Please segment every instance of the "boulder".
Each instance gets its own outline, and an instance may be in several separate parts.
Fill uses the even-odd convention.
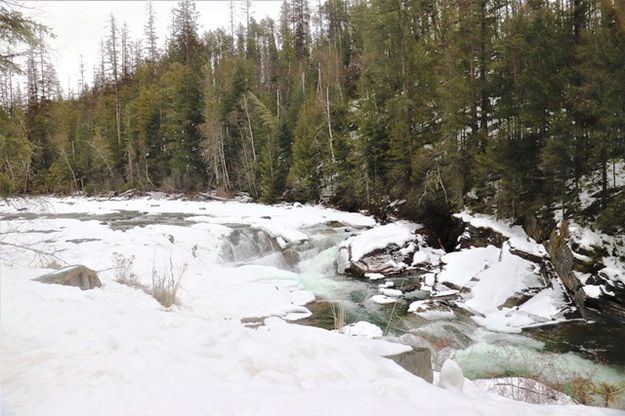
[[[463,249],[473,247],[485,247],[489,245],[492,245],[496,247],[501,248],[504,242],[509,239],[500,233],[490,228],[484,227],[476,227],[469,223],[465,223],[465,231],[458,239],[458,248]]]
[[[372,252],[355,261],[350,258],[349,249],[345,247],[340,248],[337,258],[337,269],[339,273],[362,277],[368,274],[397,275],[405,271],[411,262],[412,253],[407,254],[403,249],[395,245],[390,245],[384,249]]]
[[[43,283],[50,284],[55,284],[78,287],[83,290],[93,289],[93,288],[103,286],[95,271],[90,269],[83,265],[72,265],[51,273],[43,275],[33,280]]]
[[[423,379],[431,384],[433,381],[433,372],[431,362],[431,351],[427,348],[413,348],[412,350],[386,357],[394,361],[403,368],[413,374]]]

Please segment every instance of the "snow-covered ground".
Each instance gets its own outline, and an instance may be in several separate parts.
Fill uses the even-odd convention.
[[[576,246],[571,248],[574,255],[584,262],[593,260],[576,252],[582,250],[588,252],[592,252],[596,249],[605,250],[601,259],[603,266],[598,272],[598,275],[610,285],[618,284],[625,285],[625,262],[621,259],[625,259],[625,235],[619,235],[613,236],[593,230],[589,227],[584,227],[572,221],[567,226],[571,244]],[[592,292],[598,295],[602,293],[606,294],[610,294],[605,285],[587,285],[583,288],[589,296],[593,297]],[[577,276],[582,284],[586,284],[589,274],[578,273]]]
[[[583,210],[589,207],[598,200],[598,194],[601,190],[601,178],[602,172],[599,170],[580,178],[580,191],[579,198],[580,206]],[[607,188],[617,188],[625,186],[625,162],[620,161],[613,164],[609,164],[607,172]],[[573,187],[573,182],[568,186]]]
[[[195,202],[146,197],[134,199],[40,198],[0,203],[0,261],[1,297],[0,396],[2,415],[287,415],[375,415],[389,411],[395,414],[480,415],[617,415],[623,412],[578,406],[538,406],[512,401],[481,390],[466,380],[463,388],[431,386],[383,356],[404,352],[408,347],[376,338],[380,332],[365,324],[356,325],[342,333],[288,323],[311,314],[305,306],[315,296],[304,288],[304,276],[277,265],[272,252],[255,252],[240,241],[250,235],[259,245],[274,242],[282,249],[304,246],[314,237],[310,230],[328,223],[355,230],[376,225],[370,217],[313,206],[270,206],[232,202]],[[133,260],[131,270],[140,285],[150,286],[152,273],[172,273],[181,280],[176,305],[166,309],[144,291],[115,282],[119,257]],[[66,264],[83,264],[99,272],[103,287],[85,291],[72,287],[43,284],[31,280]],[[242,321],[252,317],[263,325],[248,327]],[[261,233],[240,234],[246,226]],[[128,214],[126,224],[118,217]],[[517,267],[526,274],[524,264]],[[486,274],[479,281],[489,281]]]

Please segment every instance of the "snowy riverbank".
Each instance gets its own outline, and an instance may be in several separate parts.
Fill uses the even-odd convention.
[[[537,406],[509,400],[480,390],[467,380],[463,391],[430,385],[383,357],[406,350],[405,346],[379,339],[351,336],[312,327],[287,323],[310,315],[305,305],[315,298],[296,269],[286,267],[284,251],[297,246],[298,259],[305,262],[309,245],[331,246],[335,240],[376,225],[370,217],[319,207],[292,205],[269,206],[236,202],[197,202],[145,197],[136,199],[36,198],[0,204],[2,239],[0,273],[2,291],[1,394],[3,415],[134,414],[167,415],[272,415],[291,414],[372,415],[390,411],[398,415],[421,413],[445,415],[617,415],[619,411],[577,406]],[[143,291],[116,282],[114,253],[133,260],[132,271],[140,284],[149,285],[153,270],[169,270],[182,275],[177,304],[167,309]],[[71,287],[41,284],[30,280],[65,264],[83,264],[99,272],[103,287],[87,291]],[[241,323],[242,318],[257,318],[262,325],[252,328]]]

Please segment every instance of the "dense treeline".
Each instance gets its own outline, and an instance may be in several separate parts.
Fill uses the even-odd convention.
[[[246,19],[246,24],[200,34],[193,0],[182,0],[173,11],[171,30],[162,50],[154,28],[155,16],[148,4],[144,39],[131,41],[127,28],[110,18],[109,35],[101,44],[101,62],[94,69],[94,85],[88,87],[82,78],[74,98],[63,99],[45,51],[42,28],[28,27],[20,40],[30,44],[24,70],[28,83],[24,94],[15,84],[16,67],[1,62],[0,184],[4,193],[60,192],[138,189],[244,191],[271,203],[278,200],[326,201],[348,209],[368,208],[378,213],[390,204],[405,216],[422,219],[425,213],[442,215],[467,205],[514,219],[560,211],[566,216],[584,216],[580,206],[581,178],[595,177],[602,194],[592,214],[606,230],[616,230],[625,223],[625,192],[613,183],[611,169],[625,158],[625,4],[616,0],[461,0],[328,0],[315,9],[305,0],[284,0],[280,21]],[[20,17],[2,8],[3,22]],[[9,39],[10,32],[1,27],[2,41]]]

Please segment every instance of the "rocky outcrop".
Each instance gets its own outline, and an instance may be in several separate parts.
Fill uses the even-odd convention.
[[[625,288],[615,286],[601,278],[600,273],[595,272],[588,281],[599,281],[608,286],[608,290],[612,295],[603,293],[598,296],[592,297],[584,290],[584,286],[575,273],[578,270],[588,271],[594,269],[587,264],[577,258],[570,246],[566,230],[566,223],[561,230],[554,230],[547,244],[547,249],[554,269],[570,296],[577,306],[583,318],[595,320],[599,319],[613,321],[621,323],[625,320]]]
[[[509,239],[500,233],[490,228],[482,227],[476,227],[469,223],[465,223],[465,230],[458,239],[458,244],[457,248],[462,249],[473,247],[485,247],[489,245],[492,245],[496,247],[501,248],[504,242]]]
[[[83,265],[73,265],[39,277],[34,279],[36,281],[48,284],[55,284],[78,287],[83,290],[93,289],[93,288],[103,286],[95,271],[90,269]]]
[[[413,348],[412,350],[404,352],[403,353],[386,357],[394,361],[403,368],[431,384],[433,381],[433,372],[431,362],[431,351],[427,348]]]
[[[540,218],[534,215],[525,215],[523,222],[523,228],[527,234],[529,236],[539,243],[543,243],[551,237],[552,230],[556,229],[556,223],[552,215],[542,215]]]

